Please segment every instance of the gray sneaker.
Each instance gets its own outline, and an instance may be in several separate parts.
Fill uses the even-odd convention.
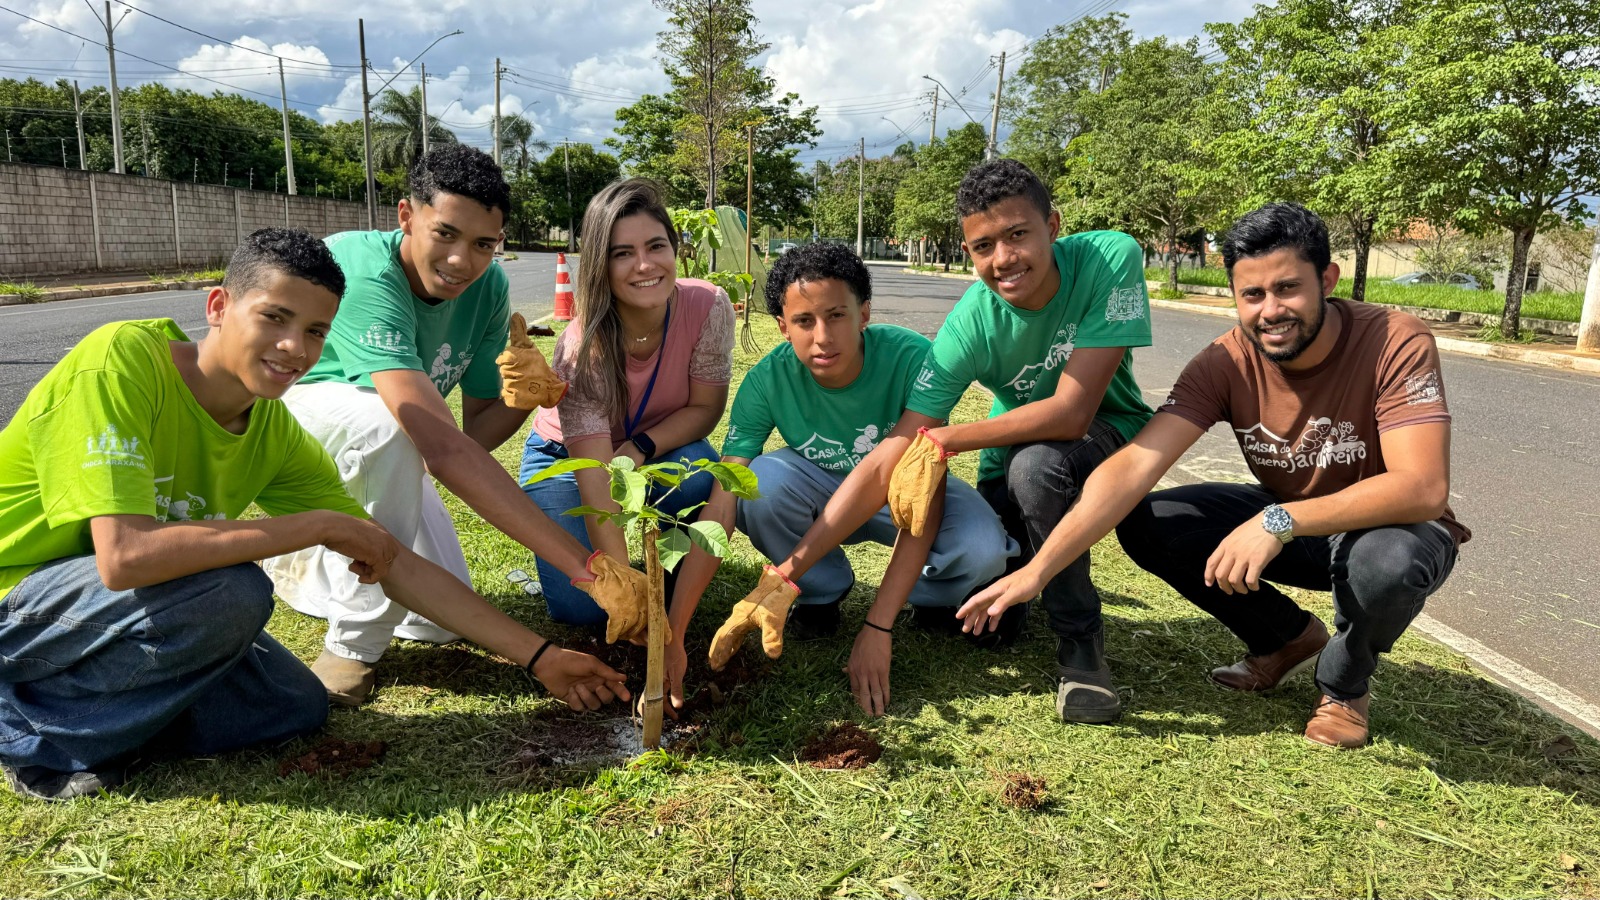
[[[126,765],[110,764],[97,771],[64,772],[40,766],[0,766],[10,787],[18,794],[50,802],[63,802],[116,788],[125,782],[129,771]]]
[[[1102,724],[1111,722],[1119,717],[1121,710],[1120,699],[1112,682],[1109,667],[1102,663],[1098,669],[1088,670],[1058,665],[1058,689],[1056,709],[1062,721],[1067,723]]]

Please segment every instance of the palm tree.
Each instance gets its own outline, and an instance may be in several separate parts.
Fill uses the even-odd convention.
[[[422,104],[420,87],[415,87],[405,94],[392,89],[386,90],[379,96],[375,108],[373,147],[374,165],[379,168],[408,170],[414,161],[422,152]],[[432,144],[458,143],[457,136],[430,115],[428,125],[428,141]]]
[[[500,117],[500,144],[503,159],[509,161],[514,169],[514,177],[520,180],[531,166],[533,151],[545,152],[551,149],[547,142],[533,138],[533,123],[521,114],[511,114]]]

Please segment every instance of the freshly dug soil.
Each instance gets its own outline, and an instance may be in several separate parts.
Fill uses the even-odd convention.
[[[762,655],[757,662],[752,663],[745,652],[737,653],[722,671],[711,671],[704,647],[691,646],[688,656],[687,687],[691,693],[685,697],[685,706],[679,717],[697,719],[728,703],[739,685],[759,679],[770,670],[772,663]],[[568,649],[591,654],[624,675],[627,685],[636,695],[641,694],[647,663],[647,649],[623,641],[610,645],[594,639],[584,639],[564,644]]]
[[[1036,810],[1043,804],[1047,796],[1047,785],[1044,779],[1022,772],[1009,772],[1001,775],[1004,785],[1001,794],[1002,801],[1008,805],[1021,810]]]
[[[801,750],[801,759],[816,768],[830,770],[861,769],[877,761],[882,755],[883,750],[876,738],[853,723],[846,723],[835,726],[810,742]]]
[[[535,729],[520,738],[524,742],[511,761],[511,769],[521,772],[549,769],[615,764],[637,757],[644,752],[639,722],[624,718],[591,721],[568,718],[542,720]],[[664,720],[661,743],[664,749],[676,750],[694,741],[703,726],[675,721]]]
[[[286,778],[296,773],[342,779],[351,776],[358,770],[371,767],[386,753],[387,745],[382,741],[355,742],[329,737],[304,754],[279,760],[278,773],[279,778]]]

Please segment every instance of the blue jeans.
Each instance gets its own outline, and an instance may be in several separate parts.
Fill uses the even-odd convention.
[[[240,564],[138,589],[114,592],[103,585],[92,555],[59,559],[38,567],[0,601],[0,762],[13,766],[41,766],[61,771],[84,771],[133,753],[159,735],[162,747],[193,755],[212,754],[256,743],[285,739],[321,728],[328,713],[326,690],[305,665],[263,630],[273,610],[272,584],[257,565]]]
[[[529,478],[568,456],[567,448],[561,443],[547,440],[531,429],[520,465],[518,481],[533,502],[586,548],[592,550],[584,516],[564,516],[567,510],[583,505],[575,475],[568,473],[530,485],[524,484]],[[571,585],[567,576],[541,558],[537,562],[538,575],[551,619],[573,625],[598,625],[606,622],[606,615],[589,596]],[[707,501],[715,484],[714,476],[699,471],[684,480],[672,493],[667,504],[669,513]],[[700,459],[719,461],[720,457],[708,441],[700,440],[663,453],[647,462],[677,461],[688,463]],[[648,495],[651,505],[658,504],[671,488],[652,484]]]
[[[1006,534],[999,517],[972,487],[955,477],[948,478],[943,518],[927,560],[908,600],[913,606],[956,607],[976,589],[1004,573],[1007,560],[1020,552],[1019,545]],[[758,478],[762,499],[738,502],[738,528],[748,535],[753,545],[769,559],[780,560],[788,556],[843,482],[845,475],[822,469],[789,447],[755,457],[750,466]],[[854,583],[854,573],[842,548],[834,548],[797,580],[800,604],[823,604],[840,599]],[[870,541],[892,547],[899,533],[886,506],[842,543],[849,545]]]

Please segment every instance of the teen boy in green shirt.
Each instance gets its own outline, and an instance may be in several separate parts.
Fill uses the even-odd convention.
[[[268,229],[253,233],[233,256],[225,282],[207,296],[208,335],[192,344],[171,320],[111,323],[90,334],[34,388],[0,436],[0,765],[15,791],[44,799],[66,800],[120,784],[130,758],[149,748],[204,755],[316,730],[327,716],[327,692],[307,667],[262,630],[273,609],[272,584],[251,561],[315,545],[329,548],[364,583],[381,583],[398,601],[513,661],[525,662],[552,693],[579,709],[628,696],[619,675],[589,655],[558,649],[477,597],[461,581],[402,546],[351,500],[328,456],[277,399],[317,361],[344,289],[344,277],[324,245],[304,232]],[[253,502],[271,518],[239,520]]]
[[[899,422],[931,342],[900,325],[871,324],[871,282],[867,268],[850,249],[834,244],[813,244],[787,252],[767,275],[766,302],[786,340],[748,372],[733,403],[723,459],[748,464],[760,480],[762,499],[737,503],[737,524],[770,560],[759,591],[795,602],[796,629],[815,635],[832,634],[839,624],[839,603],[855,582],[853,571],[840,545],[870,541],[894,547],[889,566],[858,634],[847,667],[852,690],[864,713],[881,716],[890,701],[891,630],[898,614],[909,601],[918,619],[955,630],[954,610],[977,587],[997,577],[1020,550],[976,490],[952,478],[942,496],[942,513],[919,538],[896,526],[883,506],[832,546],[802,559],[792,554],[840,486],[884,438],[909,433]],[[712,667],[724,665],[753,625],[738,607],[711,647]],[[717,490],[707,512],[728,527],[734,519],[733,497]],[[786,604],[769,622],[769,649],[780,648]],[[692,610],[673,609],[674,633],[681,634]],[[768,453],[761,452],[774,429],[788,446]]]
[[[964,178],[955,201],[966,248],[981,279],[958,301],[935,340],[896,430],[847,478],[792,556],[810,560],[859,527],[888,500],[896,521],[913,526],[928,518],[949,454],[981,449],[978,489],[1024,549],[1020,563],[1030,557],[1075,501],[1088,473],[1132,436],[1152,414],[1133,379],[1129,349],[1152,343],[1141,250],[1131,237],[1110,231],[1063,236],[1046,188],[1029,169],[1012,159],[976,165]],[[1040,595],[1057,639],[1057,712],[1065,722],[1109,722],[1121,711],[1104,657],[1100,599],[1089,579],[1089,557],[1085,553],[1048,582]],[[989,420],[951,425],[944,422],[960,396],[975,380],[996,396]],[[1027,608],[1019,605],[988,627],[1014,636]]]

